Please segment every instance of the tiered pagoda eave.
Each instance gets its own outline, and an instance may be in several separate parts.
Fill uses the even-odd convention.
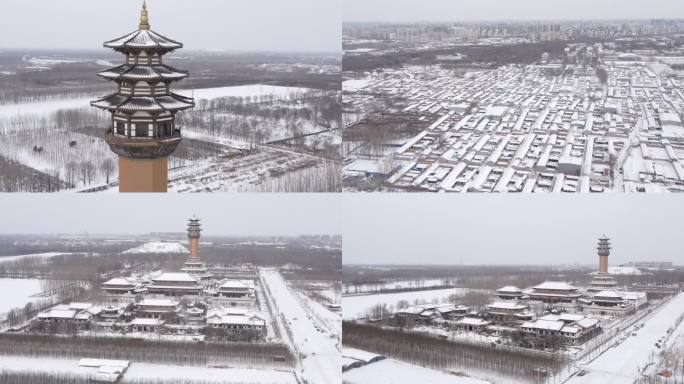
[[[187,78],[190,73],[173,68],[163,63],[163,56],[177,49],[183,48],[183,44],[150,30],[149,18],[146,3],[141,12],[139,29],[124,36],[107,42],[103,46],[127,55],[124,64],[98,72],[99,76],[107,80],[114,81],[118,87],[116,92],[93,101],[90,105],[111,112],[111,126],[105,137],[111,149],[123,159],[162,159],[174,152],[181,140],[181,129],[175,123],[175,113],[195,107],[194,99],[172,92],[170,87],[173,82]]]

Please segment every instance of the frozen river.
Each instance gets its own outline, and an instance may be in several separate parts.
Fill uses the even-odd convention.
[[[24,307],[29,302],[34,300],[31,295],[41,292],[40,280],[34,279],[6,279],[0,278],[0,300],[0,317],[4,317],[3,314],[15,308]]]

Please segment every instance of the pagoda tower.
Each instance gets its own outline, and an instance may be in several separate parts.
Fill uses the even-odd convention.
[[[614,289],[617,286],[617,282],[612,275],[608,274],[608,257],[610,254],[610,240],[605,234],[599,238],[597,249],[599,258],[599,264],[598,273],[595,275],[588,288],[589,291],[598,291]]]
[[[608,273],[608,257],[610,254],[610,248],[611,250],[609,238],[604,234],[599,240],[597,248],[599,257],[599,273]]]
[[[194,107],[194,99],[171,92],[170,87],[171,83],[189,77],[189,72],[175,69],[163,63],[163,55],[183,47],[183,44],[170,39],[151,30],[146,3],[143,3],[138,30],[117,39],[103,43],[105,47],[126,55],[125,64],[99,72],[100,77],[115,82],[118,87],[116,92],[92,102],[92,106],[109,111],[111,115],[111,125],[104,138],[113,152],[119,156],[119,192],[166,192],[168,183],[168,156],[175,151],[182,139],[180,129],[175,122],[175,113]]]
[[[189,257],[181,269],[182,272],[185,272],[199,279],[204,280],[208,279],[212,276],[208,272],[205,263],[199,258],[198,253],[199,240],[201,236],[201,227],[200,220],[195,214],[188,220],[187,232],[189,243]]]

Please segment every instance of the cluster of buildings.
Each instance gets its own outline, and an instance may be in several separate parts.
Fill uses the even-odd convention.
[[[157,271],[140,276],[116,277],[102,283],[99,303],[76,303],[56,306],[38,314],[34,321],[34,327],[46,331],[57,332],[83,330],[94,332],[116,332],[208,336],[235,339],[253,339],[266,337],[267,331],[267,318],[261,313],[257,282],[258,278],[256,270],[250,266],[230,267],[208,267],[198,256],[201,227],[200,220],[194,215],[189,221],[187,228],[189,243],[189,257],[180,270],[171,272]]]
[[[429,126],[423,131],[397,145],[395,137],[387,144],[386,157],[392,159],[392,167],[382,175],[386,179],[385,187],[393,189],[450,192],[600,192],[610,190],[634,192],[677,191],[684,189],[684,126],[681,119],[684,114],[684,78],[674,76],[669,64],[676,56],[660,56],[657,51],[625,54],[600,44],[569,49],[566,54],[583,63],[596,61],[601,69],[586,65],[551,63],[531,65],[508,65],[492,70],[470,71],[459,77],[453,70],[437,67],[407,66],[371,74],[366,85],[345,97],[345,110],[360,111],[378,99],[378,95],[400,101],[405,107],[396,114],[410,115]],[[348,158],[345,176],[365,171],[355,161],[369,161],[365,156]],[[368,173],[378,172],[369,168]]]
[[[462,305],[417,305],[397,311],[394,316],[400,323],[423,324],[466,331],[499,335],[506,333],[520,332],[531,337],[557,337],[567,344],[580,344],[600,332],[600,320],[624,317],[634,313],[638,309],[647,304],[646,292],[633,292],[618,289],[617,284],[613,276],[608,273],[608,257],[610,253],[610,243],[608,237],[602,236],[598,243],[599,269],[588,286],[580,289],[566,282],[550,281],[525,289],[512,286],[505,286],[495,291],[493,300],[482,308],[480,312],[475,312]]]

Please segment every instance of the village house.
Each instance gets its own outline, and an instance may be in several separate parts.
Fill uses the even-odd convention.
[[[598,320],[581,315],[565,313],[559,314],[549,314],[532,321],[523,323],[520,329],[526,334],[538,337],[561,337],[564,343],[575,345],[582,343],[600,331]]]

